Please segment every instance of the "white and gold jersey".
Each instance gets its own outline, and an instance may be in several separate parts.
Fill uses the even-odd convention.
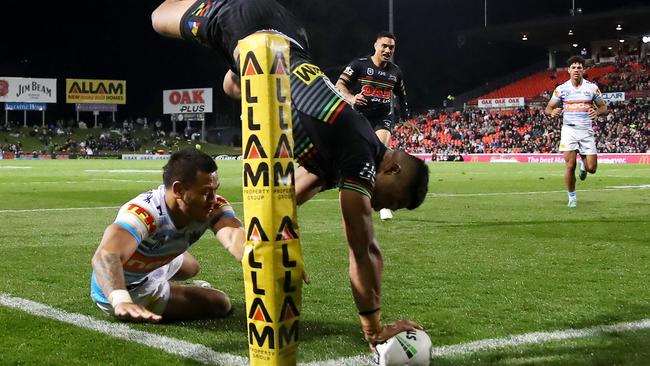
[[[583,79],[581,86],[575,87],[570,79],[556,88],[551,99],[552,102],[561,103],[563,110],[563,125],[580,129],[592,129],[592,121],[588,114],[589,109],[594,108],[594,103],[599,102],[602,98],[601,93],[597,85],[587,80]]]

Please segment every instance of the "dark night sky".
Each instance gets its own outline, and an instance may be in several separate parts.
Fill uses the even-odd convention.
[[[45,77],[58,79],[58,106],[50,108],[54,115],[72,117],[74,107],[64,104],[64,78],[127,79],[127,106],[121,108],[120,116],[156,116],[162,113],[162,89],[198,87],[213,87],[215,91],[215,108],[233,116],[239,103],[226,99],[220,88],[225,66],[210,50],[159,36],[150,27],[150,14],[160,2],[140,0],[119,2],[73,1],[45,1],[27,2],[10,0],[3,2],[0,14],[0,33],[3,39],[0,45],[0,76]],[[483,45],[457,47],[457,31],[483,27],[483,0],[395,0],[395,32],[398,38],[395,62],[403,69],[410,103],[416,110],[439,106],[444,95],[461,93],[504,74],[545,58],[545,51],[517,45]],[[371,53],[375,33],[388,28],[388,0],[357,0],[353,1],[279,0],[298,16],[307,27],[315,63],[335,79],[345,64],[353,58]],[[552,16],[566,16],[571,6],[571,0],[520,1],[502,0],[488,0],[488,26]],[[598,12],[644,1],[575,0],[577,7],[582,7],[585,13]]]

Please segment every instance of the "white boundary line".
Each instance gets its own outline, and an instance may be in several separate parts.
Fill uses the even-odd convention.
[[[648,329],[650,328],[650,319],[644,319],[634,322],[624,322],[611,325],[601,325],[587,328],[577,329],[568,329],[550,332],[535,332],[501,338],[488,339],[456,345],[443,346],[434,348],[432,352],[433,357],[441,357],[467,354],[487,350],[524,345],[538,344],[551,341],[556,341],[570,339],[591,337],[603,334],[620,333]]]
[[[98,207],[90,207],[68,208],[50,208],[28,209],[16,209],[0,210],[0,214],[3,213],[13,213],[34,212],[38,212],[61,211],[75,211],[92,210],[115,209],[119,209],[121,206],[102,206]]]
[[[103,333],[115,338],[121,339],[159,349],[168,353],[191,359],[205,364],[235,366],[248,366],[248,359],[243,357],[215,351],[203,345],[133,329],[123,323],[118,323],[95,319],[86,315],[66,312],[43,304],[20,298],[0,292],[0,304],[18,310],[34,315],[57,320],[83,328]],[[600,325],[592,327],[579,329],[570,329],[548,332],[534,332],[500,338],[487,339],[454,345],[436,347],[432,349],[432,358],[465,355],[481,351],[525,345],[529,345],[562,340],[591,337],[603,334],[619,333],[650,329],[650,319],[643,319],[635,322],[624,322],[611,325]],[[368,365],[372,362],[370,354],[329,360],[301,363],[302,366],[359,366]]]
[[[428,193],[427,196],[432,197],[461,197],[484,196],[495,196],[518,195],[526,195],[549,194],[566,193],[566,190],[556,190],[552,191],[540,191],[518,192],[502,192],[480,193]],[[88,207],[66,208],[52,208],[30,209],[14,209],[0,210],[0,214],[5,213],[37,212],[58,211],[94,210],[109,209],[117,209],[121,206],[101,206],[99,207]],[[606,188],[600,189],[578,190],[578,192],[596,192],[621,190],[638,189],[642,190],[646,189],[650,189],[650,185],[639,185],[637,186],[611,186]],[[338,198],[312,199],[308,202],[338,201]],[[241,205],[243,202],[235,202],[231,201],[230,203],[234,205]]]
[[[117,338],[159,349],[168,353],[191,359],[206,364],[231,366],[248,366],[247,358],[216,352],[206,346],[133,329],[122,323],[114,323],[93,318],[82,314],[70,313],[53,308],[47,305],[16,297],[0,292],[0,304],[38,316],[57,320],[83,328],[99,332]]]

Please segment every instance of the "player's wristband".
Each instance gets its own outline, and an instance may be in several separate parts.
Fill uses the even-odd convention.
[[[379,308],[369,312],[360,312],[360,320],[365,339],[372,344],[381,343],[380,334],[383,328],[381,321],[381,312]]]
[[[128,291],[121,289],[117,289],[119,290],[114,290],[110,293],[109,298],[112,306],[114,307],[122,303],[133,303],[132,299]]]

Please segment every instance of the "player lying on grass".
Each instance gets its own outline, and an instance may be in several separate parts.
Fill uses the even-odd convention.
[[[218,241],[240,262],[243,254],[245,235],[241,222],[237,219],[231,206],[224,198],[216,194],[219,184],[216,164],[210,156],[198,150],[190,149],[174,153],[163,169],[163,185],[137,196],[121,207],[114,222],[106,228],[101,242],[92,259],[91,297],[100,309],[121,319],[153,322],[213,318],[226,316],[231,310],[231,301],[224,292],[207,287],[176,284],[172,282],[192,279],[199,271],[198,261],[186,251],[209,229],[214,232]]]

